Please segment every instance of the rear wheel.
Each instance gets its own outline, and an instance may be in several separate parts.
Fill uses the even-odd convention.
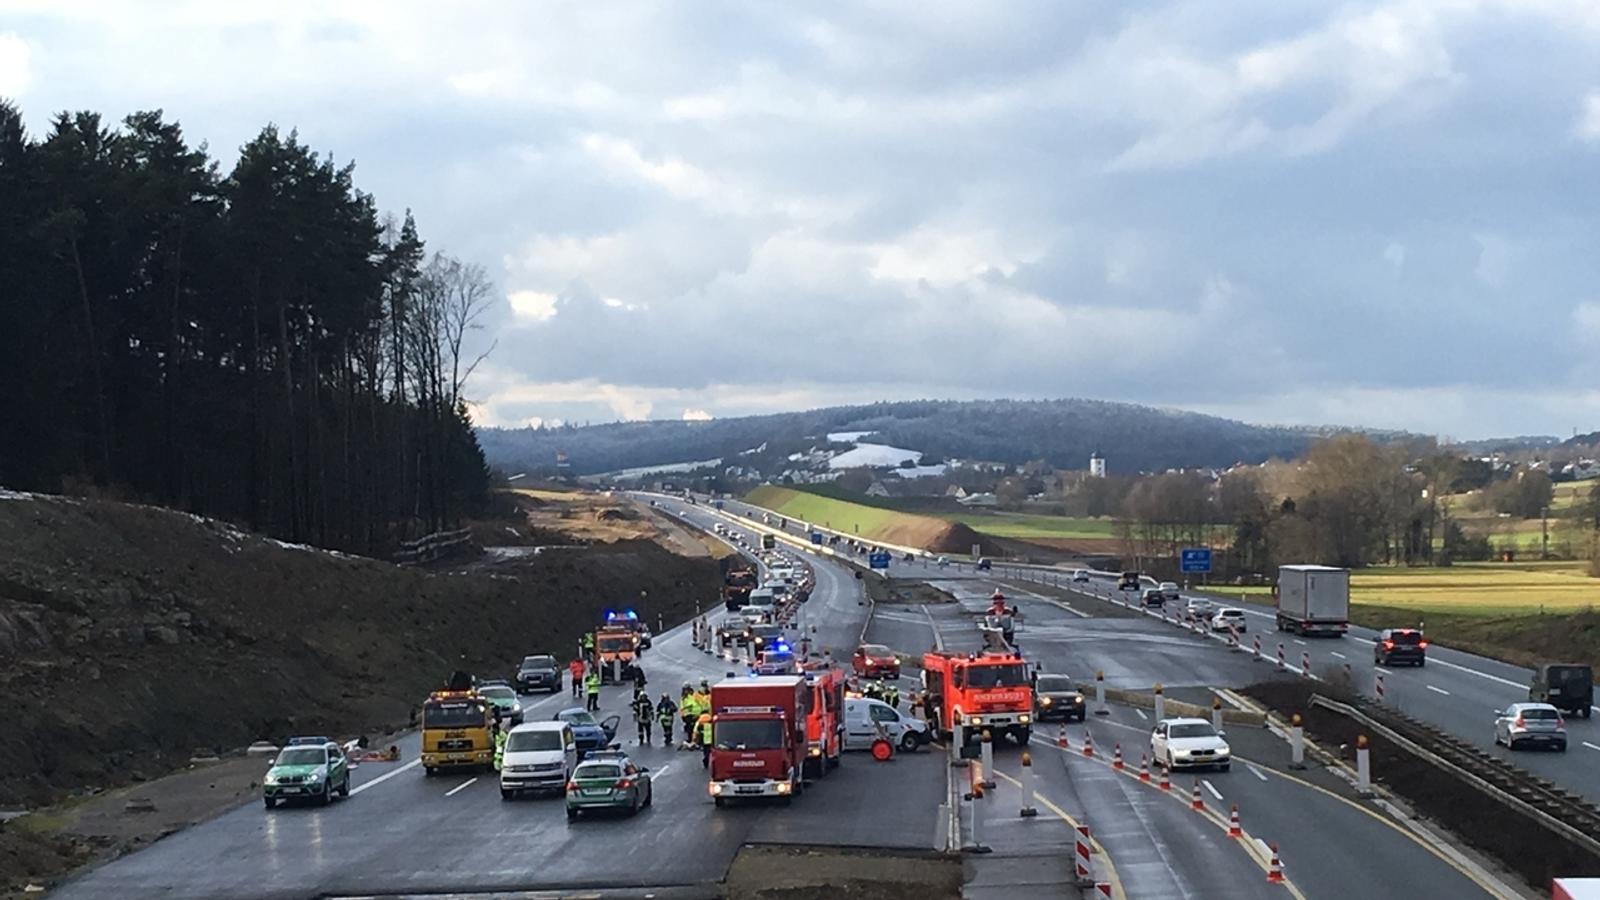
[[[340,786],[339,793],[342,798],[348,798],[350,794],[350,784],[348,774]]]
[[[433,777],[436,773],[436,767],[425,767],[425,777]]]

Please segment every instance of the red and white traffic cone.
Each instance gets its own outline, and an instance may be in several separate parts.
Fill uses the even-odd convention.
[[[1193,810],[1199,811],[1203,811],[1205,806],[1201,792],[1201,787],[1197,778],[1193,784],[1191,800],[1191,806]]]
[[[1231,808],[1227,833],[1230,838],[1238,838],[1242,837],[1242,829],[1237,804],[1233,804]]]
[[[1082,755],[1087,758],[1093,757],[1092,734],[1087,731],[1083,742]]]
[[[1159,789],[1163,791],[1170,791],[1170,783],[1169,770],[1165,767],[1161,767],[1158,785]]]
[[[1124,764],[1120,743],[1114,744],[1114,754],[1112,763],[1114,770],[1123,770]]]
[[[1057,742],[1057,747],[1065,749],[1070,748],[1070,743],[1065,725],[1061,725],[1058,735]]]
[[[1266,878],[1269,883],[1283,883],[1285,880],[1283,872],[1283,868],[1278,851],[1278,845],[1272,842],[1269,846],[1271,856]]]
[[[1139,774],[1139,781],[1147,783],[1151,780],[1149,771],[1147,754],[1141,752],[1141,762]]]

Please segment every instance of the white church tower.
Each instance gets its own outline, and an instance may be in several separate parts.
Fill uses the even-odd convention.
[[[1091,455],[1089,462],[1089,471],[1090,477],[1098,478],[1102,478],[1106,477],[1106,462],[1104,457],[1096,450]]]

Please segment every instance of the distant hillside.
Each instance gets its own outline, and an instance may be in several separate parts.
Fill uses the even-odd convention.
[[[1042,401],[909,401],[697,422],[643,421],[559,429],[479,429],[479,439],[489,463],[511,472],[553,472],[557,452],[567,453],[573,474],[585,474],[720,458],[728,465],[739,455],[762,447],[762,453],[745,455],[746,464],[783,452],[802,450],[831,432],[869,432],[874,441],[914,449],[935,458],[960,458],[1019,463],[1041,458],[1060,468],[1086,468],[1089,455],[1097,450],[1107,457],[1110,472],[1125,473],[1181,467],[1218,467],[1300,454],[1323,430],[1258,426],[1196,413],[1082,399]]]

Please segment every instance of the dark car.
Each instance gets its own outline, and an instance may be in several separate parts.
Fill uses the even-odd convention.
[[[1144,591],[1142,597],[1142,603],[1145,607],[1158,608],[1164,607],[1166,598],[1163,592],[1158,588],[1149,588]]]
[[[976,567],[978,571],[988,571],[992,570],[992,561],[986,557],[984,558],[980,558]]]
[[[1381,630],[1374,643],[1374,661],[1376,665],[1390,666],[1399,663],[1413,664],[1420,667],[1425,665],[1428,642],[1419,630],[1407,628]]]
[[[563,710],[552,716],[552,720],[565,722],[571,727],[580,757],[585,756],[588,752],[606,747],[614,739],[621,717],[614,714],[599,722],[586,710],[574,707]]]
[[[1119,575],[1118,584],[1118,590],[1138,590],[1141,582],[1141,577],[1139,572],[1124,572]]]
[[[563,684],[561,672],[554,657],[547,655],[532,655],[524,658],[514,679],[515,688],[520,693],[530,693],[536,691],[561,691]]]
[[[749,625],[744,632],[744,643],[758,650],[782,639],[783,633],[783,627],[775,623],[759,623]]]
[[[1084,722],[1086,714],[1086,703],[1083,693],[1075,687],[1067,676],[1056,674],[1040,674],[1034,684],[1035,720],[1041,722],[1052,720]]]
[[[1590,718],[1594,701],[1593,668],[1589,664],[1564,663],[1560,664],[1543,664],[1536,667],[1529,691],[1529,701],[1546,703],[1564,712],[1586,719]]]

